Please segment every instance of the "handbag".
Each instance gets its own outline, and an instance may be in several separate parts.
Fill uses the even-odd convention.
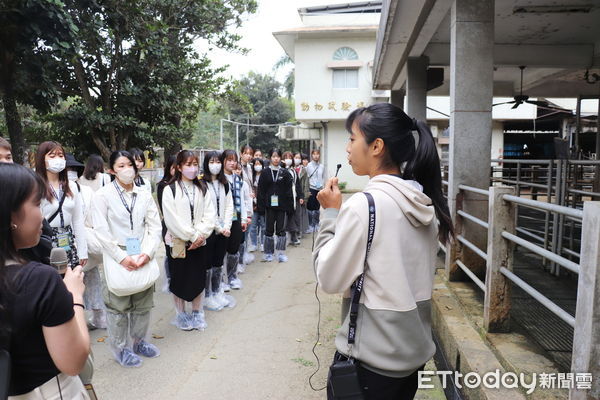
[[[355,400],[362,400],[364,397],[359,381],[357,367],[360,362],[352,357],[352,347],[355,342],[359,302],[363,287],[365,273],[363,272],[356,280],[351,288],[352,292],[349,321],[348,344],[348,355],[346,356],[336,352],[329,374],[328,385],[334,399]],[[375,226],[375,204],[372,195],[366,192],[363,192],[367,198],[369,211],[368,230],[368,236],[365,259],[365,268],[366,270],[368,256],[372,243]]]
[[[133,271],[129,271],[113,258],[105,252],[103,254],[103,264],[107,288],[111,292],[118,296],[126,296],[141,292],[149,288],[158,280],[160,273],[158,264],[153,257],[144,267]]]
[[[186,258],[186,242],[180,239],[174,237],[172,238],[171,257],[175,259],[180,258]]]

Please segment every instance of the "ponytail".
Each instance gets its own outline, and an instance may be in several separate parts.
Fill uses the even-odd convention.
[[[419,136],[418,145],[413,158],[407,162],[403,175],[403,179],[410,179],[415,180],[423,186],[423,191],[432,201],[439,224],[439,238],[442,243],[447,243],[449,239],[454,237],[454,230],[447,202],[443,195],[440,162],[433,136],[429,128],[425,122],[413,119],[412,130],[416,130]]]
[[[410,118],[399,108],[389,103],[378,103],[370,106],[356,109],[348,117],[346,121],[346,128],[351,134],[353,124],[356,124],[365,137],[366,144],[371,144],[375,139],[380,138],[384,141],[387,153],[382,162],[384,167],[395,166],[404,171],[402,175],[403,179],[417,180],[423,187],[423,191],[432,201],[437,218],[440,224],[438,236],[441,242],[445,243],[455,236],[448,206],[442,192],[441,171],[439,158],[433,136],[425,122]],[[415,140],[412,133],[414,131],[418,132],[419,138],[417,147],[415,150]],[[401,166],[406,163],[405,168]]]

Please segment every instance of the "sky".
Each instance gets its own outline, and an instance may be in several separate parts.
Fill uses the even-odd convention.
[[[342,1],[334,0],[258,0],[258,9],[256,13],[247,17],[242,27],[235,31],[242,36],[241,46],[250,49],[248,55],[234,54],[219,50],[211,51],[210,57],[215,66],[230,65],[225,75],[239,78],[251,71],[263,73],[274,73],[273,66],[285,53],[272,34],[273,32],[301,26],[301,20],[296,9],[302,7],[329,4]],[[276,76],[281,82],[291,67],[291,65],[276,72]],[[202,52],[206,52],[207,46],[199,42],[196,47]]]

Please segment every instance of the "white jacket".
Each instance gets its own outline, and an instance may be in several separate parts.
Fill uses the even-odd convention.
[[[363,192],[355,194],[343,204],[340,210],[326,209],[321,218],[321,228],[317,237],[313,254],[315,269],[319,284],[326,293],[344,293],[343,316],[344,320],[336,339],[336,348],[343,354],[347,354],[349,288],[364,270],[365,277],[358,315],[356,342],[352,353],[365,367],[383,375],[397,377],[409,375],[428,361],[435,352],[435,345],[432,339],[430,308],[437,250],[437,226],[434,208],[429,197],[420,191],[416,182],[406,181],[391,175],[378,175],[370,180],[364,191],[373,195],[376,211],[375,232],[366,270],[364,265],[368,230],[368,202]]]

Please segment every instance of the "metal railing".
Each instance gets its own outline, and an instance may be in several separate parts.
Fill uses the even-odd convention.
[[[529,199],[516,195],[518,188],[506,186],[491,186],[489,190],[458,184],[455,215],[456,226],[460,227],[455,241],[447,246],[439,245],[447,253],[446,266],[448,279],[456,275],[454,271],[461,270],[484,292],[484,326],[487,332],[500,332],[509,330],[511,298],[505,294],[511,285],[516,285],[559,318],[574,328],[574,343],[587,343],[586,347],[578,345],[573,347],[573,363],[586,352],[592,351],[592,346],[600,346],[600,328],[590,331],[590,322],[585,320],[599,310],[594,308],[600,296],[600,202],[585,202],[580,209],[550,202]],[[578,276],[578,295],[575,315],[572,315],[514,273],[512,269],[514,246],[520,246]],[[539,210],[547,215],[546,222],[551,217],[556,221],[565,221],[580,224],[583,234],[578,239],[580,252],[558,246],[549,246],[547,234],[541,230],[543,237],[517,225],[517,207]],[[483,196],[488,202],[488,221],[483,220],[463,210],[464,198],[474,202],[472,194]],[[468,249],[474,254],[485,260],[484,279],[473,271],[473,266],[466,265],[464,249]],[[482,227],[487,236],[487,250],[483,250],[468,238],[472,237],[481,242],[480,231]],[[474,224],[478,232],[465,231],[467,221]],[[559,243],[557,235],[553,235],[553,243]],[[579,262],[573,261],[574,256]]]

